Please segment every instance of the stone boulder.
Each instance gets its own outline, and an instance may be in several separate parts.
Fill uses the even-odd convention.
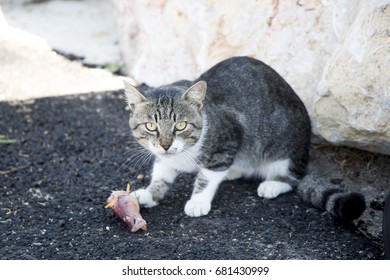
[[[390,23],[389,18],[390,0],[334,0],[330,1],[312,0],[284,1],[276,0],[254,1],[226,1],[204,0],[193,1],[171,0],[147,0],[143,1],[113,0],[117,7],[118,17],[119,42],[129,75],[137,81],[156,86],[180,79],[193,79],[216,63],[231,56],[246,55],[260,59],[276,69],[291,85],[302,99],[307,107],[313,123],[313,131],[321,140],[343,145],[348,145],[376,152],[390,154],[389,104],[390,81],[388,77],[390,45],[389,41]]]
[[[327,64],[320,82],[314,104],[312,117],[315,121],[313,129],[316,134],[320,135],[328,141],[333,143],[356,147],[375,152],[390,154],[390,78],[389,74],[390,64],[390,5],[375,8],[373,10],[361,9],[343,43],[334,53]]]

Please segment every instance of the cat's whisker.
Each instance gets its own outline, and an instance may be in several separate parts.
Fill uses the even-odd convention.
[[[210,160],[210,157],[203,152],[202,148],[208,147],[203,143],[197,142],[196,145],[200,147],[200,149],[201,155],[205,157]]]
[[[200,169],[202,169],[201,164],[201,162],[195,157],[190,153],[184,149],[183,148],[182,152],[186,159],[188,159]]]
[[[153,154],[152,153],[148,151],[148,153],[146,153],[146,155],[143,160],[139,165],[140,169],[141,168],[146,164],[149,163],[152,158],[153,158]]]
[[[187,169],[188,168],[189,168],[191,164],[189,163],[188,162],[188,156],[183,150],[182,153],[184,157],[183,162]]]
[[[132,164],[132,163],[136,161],[138,162],[148,151],[146,150],[138,150],[128,158],[126,160],[118,169],[121,169],[122,167],[126,167],[126,168]]]
[[[125,155],[132,152],[144,150],[146,150],[142,147],[135,147],[137,148],[133,148],[129,149],[122,154]]]
[[[143,165],[138,163],[142,163],[144,160],[146,155],[147,156],[149,155],[145,152],[146,153],[142,154],[142,156],[138,158],[138,160],[134,163],[134,167],[137,167],[137,171],[141,169],[142,166]]]
[[[203,166],[203,164],[199,159],[199,158],[195,156],[187,151],[185,151],[189,154],[190,154],[193,159],[200,165],[197,166]],[[200,156],[203,156],[210,160],[210,157],[209,156],[204,154],[205,153],[201,153]]]
[[[126,159],[125,162],[117,169],[119,170],[123,168],[127,168],[131,163],[132,159],[130,158]]]
[[[144,154],[146,152],[143,150],[134,150],[136,151],[132,151],[132,153],[128,158],[128,160],[131,159],[131,158],[136,156],[140,154]]]

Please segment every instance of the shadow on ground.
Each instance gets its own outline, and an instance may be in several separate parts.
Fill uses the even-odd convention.
[[[132,182],[134,188],[146,186],[150,178],[150,162],[137,161],[125,162],[131,153],[125,154],[130,148],[136,147],[127,128],[128,116],[120,92],[111,92],[64,97],[39,99],[31,102],[15,103],[0,103],[0,135],[8,139],[16,139],[17,143],[0,145],[0,255],[2,259],[380,259],[384,258],[380,232],[372,234],[368,227],[380,228],[373,217],[379,217],[383,209],[383,199],[390,176],[385,163],[388,157],[348,149],[316,146],[312,148],[311,172],[317,176],[327,176],[334,183],[353,190],[357,186],[368,193],[372,192],[371,185],[375,185],[374,192],[368,200],[367,218],[348,225],[339,224],[328,214],[305,205],[295,193],[286,194],[273,200],[258,199],[256,192],[258,182],[236,181],[223,183],[215,199],[211,213],[207,217],[193,218],[185,216],[183,208],[191,192],[192,175],[180,176],[165,200],[156,208],[143,210],[142,214],[149,224],[148,231],[132,234],[114,215],[111,210],[102,208],[112,189],[125,189],[127,182]]]

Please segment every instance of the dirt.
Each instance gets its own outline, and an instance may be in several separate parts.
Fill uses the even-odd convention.
[[[309,207],[293,192],[272,200],[260,199],[256,193],[258,182],[237,180],[223,183],[216,196],[210,215],[198,218],[189,218],[184,213],[184,206],[191,193],[193,176],[189,174],[181,175],[176,181],[173,188],[159,206],[151,209],[142,209],[142,215],[148,223],[148,231],[134,234],[108,209],[102,208],[112,190],[124,189],[129,181],[134,188],[146,186],[149,182],[151,161],[126,162],[131,149],[137,147],[128,130],[128,114],[120,92],[107,92],[103,93],[40,99],[16,103],[0,102],[0,167],[0,259],[304,259],[384,259],[381,228],[384,199],[389,190],[390,182],[389,157],[341,147],[313,145],[311,151],[310,176],[339,185],[350,191],[360,191],[366,196],[367,209],[361,219],[352,224],[341,224],[325,212]]]

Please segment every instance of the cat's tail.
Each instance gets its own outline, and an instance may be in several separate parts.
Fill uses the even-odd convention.
[[[309,175],[302,180],[297,189],[298,193],[305,202],[309,203],[315,207],[328,212],[336,218],[342,221],[350,222],[360,217],[366,207],[365,199],[362,194],[355,192],[345,192],[340,186],[322,180],[314,179],[313,176]]]

